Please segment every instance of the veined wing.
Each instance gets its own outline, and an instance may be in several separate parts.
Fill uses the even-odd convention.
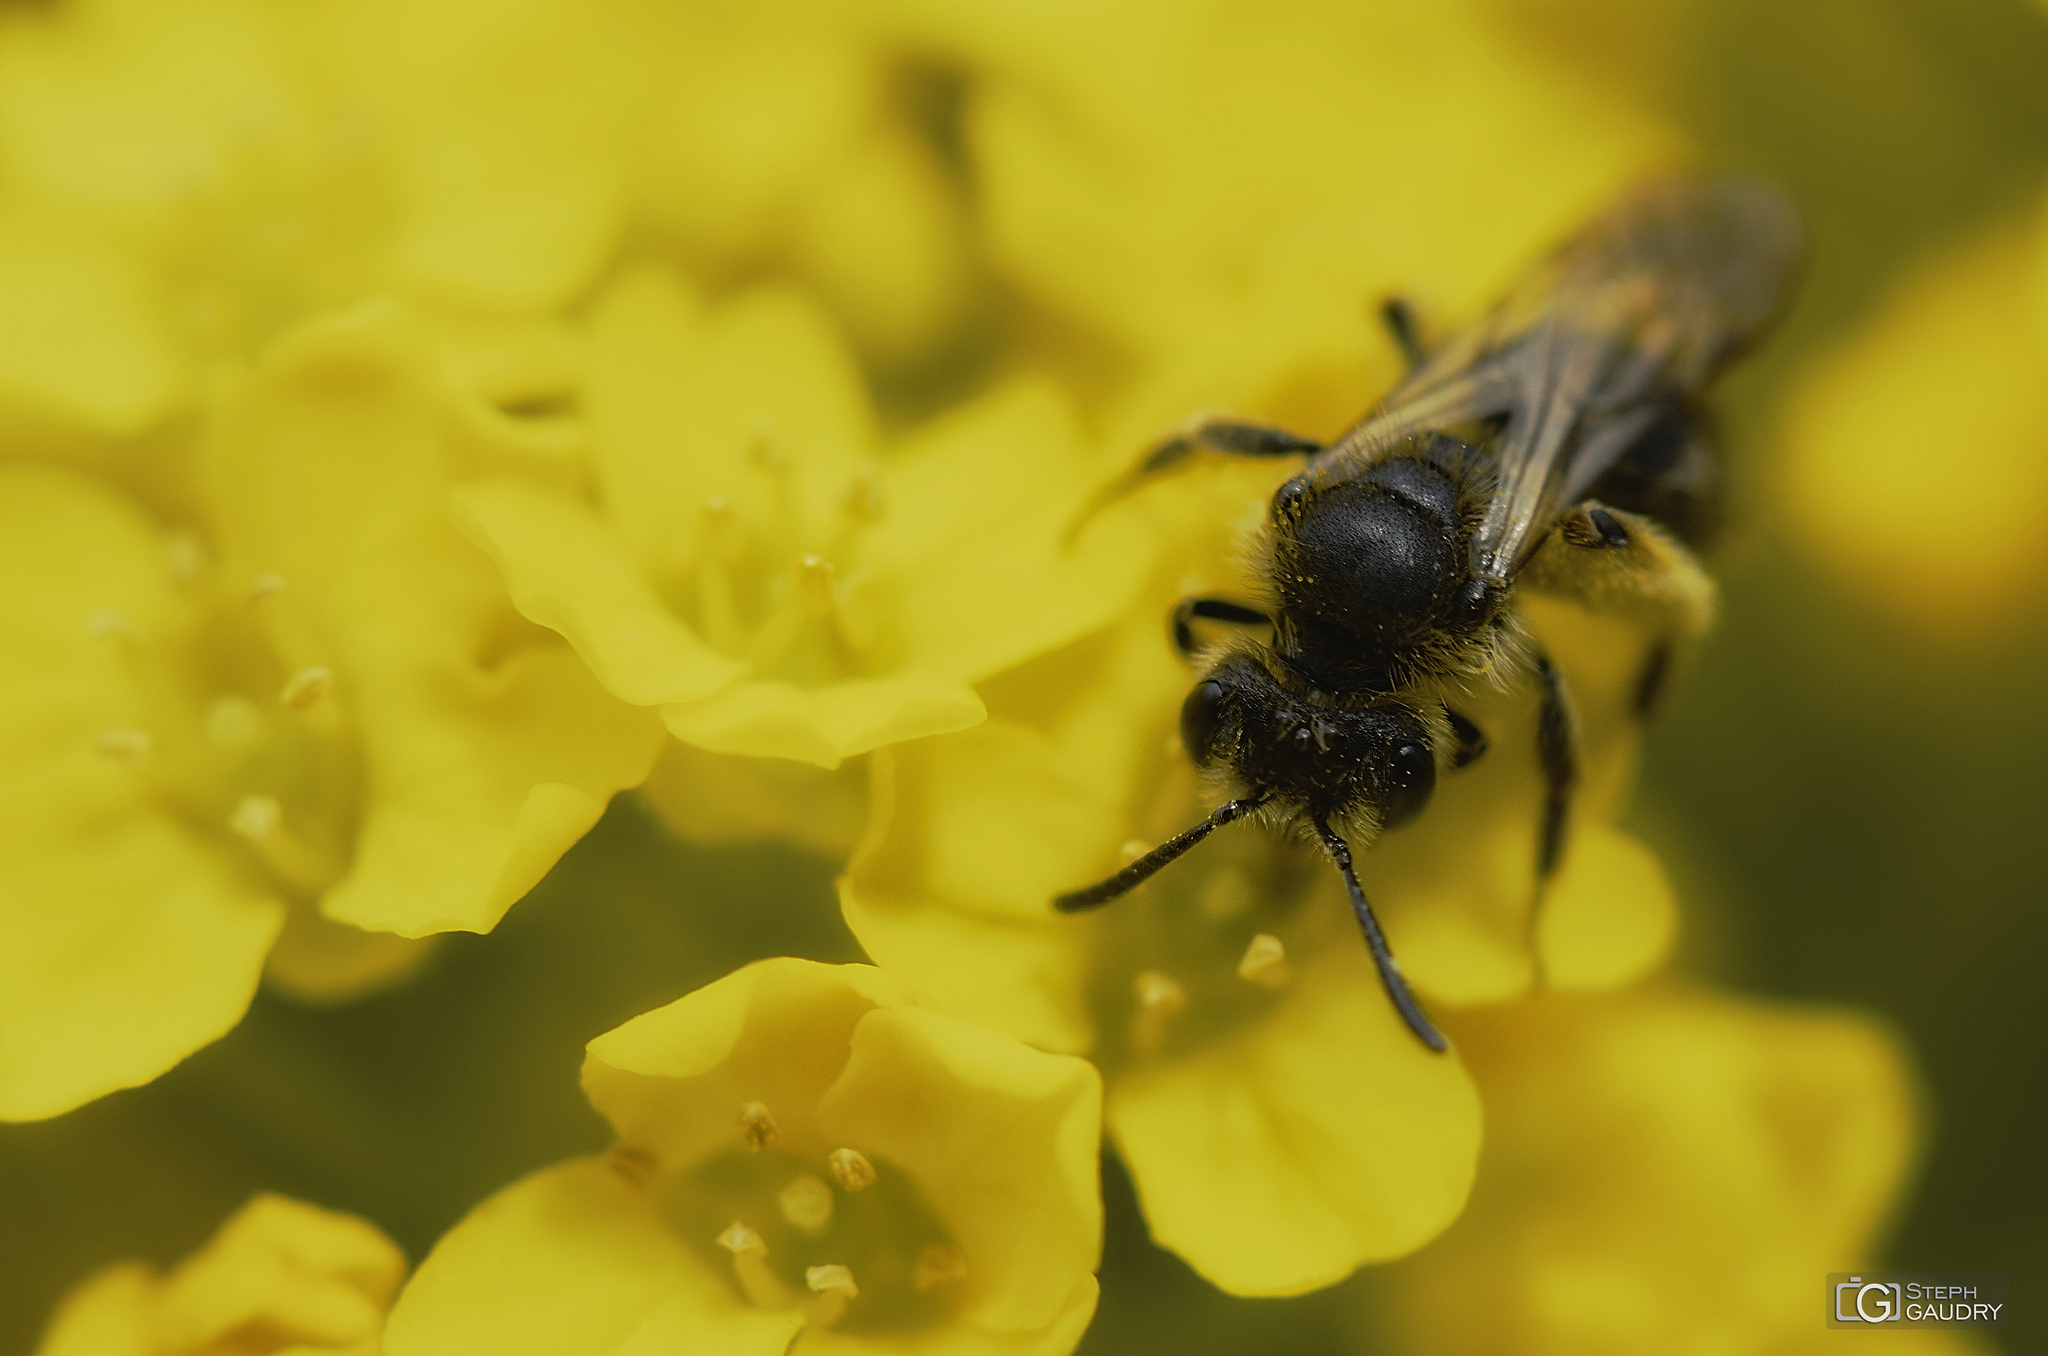
[[[1688,399],[1764,325],[1784,297],[1799,253],[1798,221],[1777,191],[1747,180],[1665,181],[1637,191],[1567,244],[1477,325],[1453,337],[1325,456],[1371,459],[1410,434],[1484,421],[1504,421],[1492,441],[1498,478],[1471,547],[1474,577],[1494,590],[1505,589],[1557,516],[1588,491],[1672,399]]]

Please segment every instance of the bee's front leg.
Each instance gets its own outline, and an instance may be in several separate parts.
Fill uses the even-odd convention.
[[[1251,421],[1225,417],[1200,417],[1155,444],[1135,466],[1108,483],[1088,499],[1063,536],[1071,544],[1094,515],[1140,486],[1143,482],[1182,463],[1202,451],[1246,458],[1274,458],[1313,455],[1325,449],[1320,441]]]
[[[1176,605],[1171,620],[1173,642],[1183,658],[1192,658],[1201,647],[1191,624],[1196,619],[1217,621],[1241,625],[1271,626],[1271,619],[1263,612],[1225,599],[1210,597],[1185,597]]]

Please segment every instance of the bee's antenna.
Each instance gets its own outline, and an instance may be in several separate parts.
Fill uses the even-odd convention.
[[[1062,912],[1079,912],[1103,905],[1129,892],[1178,858],[1216,829],[1256,810],[1266,802],[1267,797],[1263,795],[1230,801],[1211,812],[1206,819],[1135,860],[1114,875],[1093,886],[1059,895],[1052,901],[1054,908]]]
[[[1332,830],[1324,818],[1316,817],[1312,822],[1326,849],[1342,874],[1356,915],[1388,996],[1413,1033],[1426,1045],[1439,1053],[1448,1049],[1448,1041],[1432,1024],[1406,985],[1353,868],[1349,845],[1343,837]]]

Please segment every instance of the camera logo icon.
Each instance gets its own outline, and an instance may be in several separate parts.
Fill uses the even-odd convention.
[[[1902,1286],[1897,1282],[1865,1282],[1861,1277],[1850,1276],[1847,1281],[1836,1284],[1834,1317],[1839,1322],[1899,1322],[1903,1319]]]

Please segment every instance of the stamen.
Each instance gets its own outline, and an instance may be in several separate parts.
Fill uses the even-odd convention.
[[[791,1181],[778,1196],[778,1203],[785,1220],[809,1236],[821,1236],[831,1225],[836,1201],[830,1188],[818,1177],[806,1174]]]
[[[886,500],[878,469],[873,463],[863,463],[848,488],[843,503],[847,514],[858,521],[870,522],[880,519],[886,511]]]
[[[740,1221],[736,1221],[716,1239],[718,1245],[733,1254],[735,1276],[750,1302],[764,1309],[787,1308],[794,1298],[769,1269],[766,1262],[767,1249],[760,1235]]]
[[[1274,935],[1261,933],[1253,938],[1237,968],[1238,975],[1244,980],[1275,990],[1285,986],[1291,977],[1291,970],[1287,962],[1283,943]]]
[[[850,1269],[842,1265],[829,1264],[806,1268],[806,1284],[817,1296],[810,1306],[806,1319],[806,1327],[813,1332],[827,1330],[843,1316],[848,1302],[859,1294]]]
[[[765,1257],[767,1251],[763,1240],[759,1234],[740,1221],[736,1221],[717,1237],[717,1244],[736,1256],[751,1253]]]
[[[252,608],[266,604],[285,589],[285,582],[281,575],[273,572],[266,572],[255,577],[250,583],[247,594],[247,602]]]
[[[849,1299],[857,1297],[859,1292],[851,1272],[845,1265],[828,1264],[819,1266],[808,1267],[805,1274],[807,1286],[815,1293],[839,1293]]]
[[[94,747],[96,752],[117,762],[132,766],[141,763],[152,752],[154,740],[148,731],[132,727],[114,727],[101,732],[96,739]]]
[[[189,585],[202,573],[206,564],[205,548],[196,534],[188,530],[180,530],[171,534],[165,544],[167,569],[173,580],[180,585]]]
[[[806,554],[799,560],[796,570],[796,589],[806,614],[814,618],[822,618],[831,612],[835,599],[836,569],[829,560],[814,554]]]
[[[876,1179],[876,1170],[868,1159],[856,1149],[842,1147],[832,1151],[828,1158],[828,1164],[833,1175],[843,1189],[849,1192],[858,1192],[873,1184]]]
[[[1168,1016],[1177,1015],[1186,1008],[1186,992],[1176,980],[1161,972],[1148,970],[1138,973],[1134,978],[1133,990],[1141,1009],[1161,1013]]]
[[[967,1278],[967,1266],[965,1257],[955,1246],[934,1243],[926,1245],[920,1252],[913,1269],[913,1283],[919,1293],[927,1293],[941,1286]]]
[[[302,713],[308,711],[322,699],[333,687],[334,677],[332,670],[325,666],[311,666],[296,673],[287,681],[280,693],[280,701],[289,709]]]
[[[1187,1004],[1186,991],[1177,981],[1160,971],[1141,971],[1134,977],[1133,988],[1137,1003],[1131,1026],[1131,1043],[1142,1054],[1154,1053],[1161,1047],[1169,1021],[1184,1011]]]
[[[765,1104],[759,1101],[750,1101],[741,1108],[738,1119],[743,1140],[749,1150],[758,1153],[774,1146],[780,1141],[781,1133],[777,1122]]]
[[[132,636],[135,632],[134,624],[126,615],[115,609],[98,610],[88,619],[87,626],[88,634],[95,639]]]
[[[281,821],[281,807],[275,798],[263,795],[247,794],[242,797],[227,819],[227,826],[234,832],[254,843],[262,843],[275,833]]]
[[[728,569],[744,555],[745,539],[732,504],[722,495],[713,495],[705,502],[703,542],[693,571],[694,599],[700,631],[714,647],[733,654],[744,648],[745,638]]]

